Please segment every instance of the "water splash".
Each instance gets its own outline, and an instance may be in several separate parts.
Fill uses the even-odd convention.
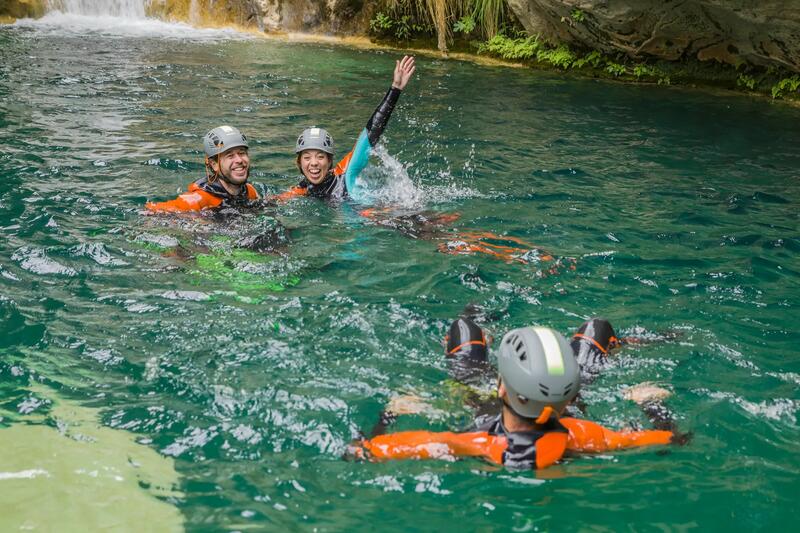
[[[363,189],[365,203],[381,206],[389,206],[407,209],[422,209],[431,204],[446,203],[462,199],[482,197],[481,193],[459,182],[446,171],[435,176],[436,185],[417,184],[408,171],[414,164],[405,164],[390,154],[384,145],[380,144],[374,148],[373,153],[380,161],[380,165],[367,167],[362,174],[358,183]]]
[[[364,189],[364,196],[368,203],[376,205],[388,205],[406,208],[424,208],[425,200],[423,191],[414,184],[409,175],[406,166],[396,158],[389,154],[384,145],[378,145],[372,152],[381,160],[382,166],[371,166],[364,170],[358,184]]]

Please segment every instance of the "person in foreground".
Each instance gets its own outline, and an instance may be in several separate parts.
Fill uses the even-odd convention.
[[[467,457],[480,457],[491,462],[513,468],[544,468],[557,462],[569,452],[592,453],[644,446],[670,444],[674,432],[658,430],[634,431],[614,431],[592,422],[559,415],[579,392],[581,380],[579,366],[566,339],[552,329],[540,327],[527,327],[509,331],[501,342],[498,364],[499,378],[497,392],[503,406],[499,413],[478,419],[473,427],[464,433],[411,431],[380,435],[360,442],[349,451],[353,456],[374,460]]]
[[[190,212],[208,209],[246,204],[259,198],[257,191],[248,181],[250,168],[247,137],[236,128],[229,126],[220,126],[208,132],[204,138],[206,176],[190,184],[187,191],[173,200],[162,202],[147,202],[145,208],[153,212]]]
[[[414,56],[405,56],[397,62],[394,70],[392,85],[362,131],[353,149],[344,156],[337,164],[333,167],[334,147],[333,139],[325,129],[314,127],[305,129],[298,138],[295,149],[297,156],[296,163],[302,174],[302,179],[297,186],[277,196],[276,199],[284,201],[297,196],[308,196],[339,199],[348,196],[354,197],[356,190],[356,178],[366,165],[371,148],[377,143],[385,128],[402,91],[410,80],[415,70]]]

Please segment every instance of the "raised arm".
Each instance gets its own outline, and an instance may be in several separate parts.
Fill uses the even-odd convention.
[[[366,126],[359,136],[354,147],[336,166],[334,170],[335,174],[340,175],[344,174],[346,187],[350,195],[357,200],[356,179],[359,173],[366,167],[371,149],[377,143],[387,124],[402,91],[406,86],[415,71],[415,64],[413,56],[404,56],[402,60],[397,61],[394,71],[392,85],[368,121]]]
[[[415,70],[414,56],[404,56],[402,60],[397,60],[393,76],[392,85],[375,111],[367,123],[366,130],[368,134],[370,145],[374,146],[377,142],[382,134],[402,91],[408,83]]]

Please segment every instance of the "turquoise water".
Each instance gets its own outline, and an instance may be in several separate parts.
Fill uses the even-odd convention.
[[[356,137],[388,85],[397,54],[166,29],[99,32],[30,25],[0,28],[0,172],[5,186],[0,194],[0,445],[15,428],[45,426],[63,432],[52,406],[67,401],[92,411],[104,428],[132,434],[137,445],[170,461],[175,474],[168,494],[148,495],[181,517],[174,523],[143,520],[155,530],[363,530],[379,526],[394,530],[610,530],[769,529],[797,522],[800,359],[797,348],[800,289],[800,111],[764,100],[669,87],[631,86],[420,57],[417,76],[403,96],[368,177],[376,203],[414,212],[460,213],[461,219],[418,240],[358,215],[358,205],[333,206],[309,198],[233,217],[176,220],[142,215],[144,201],[169,199],[202,174],[200,135],[221,122],[238,126],[252,138],[253,180],[266,192],[280,192],[297,182],[291,150],[298,131],[315,123],[329,128],[342,152]],[[434,411],[400,420],[396,428],[458,429],[470,421],[470,412],[441,385],[447,375],[440,342],[447,325],[469,301],[481,305],[493,335],[536,322],[569,333],[589,316],[604,315],[626,334],[678,333],[677,340],[624,349],[613,367],[587,389],[588,416],[611,427],[648,423],[635,405],[621,398],[626,385],[655,380],[675,393],[667,402],[693,439],[688,446],[572,459],[540,474],[511,472],[475,461],[362,464],[339,459],[355,432],[369,429],[390,397],[409,392],[429,399]],[[547,263],[507,263],[487,256],[445,255],[436,248],[468,231],[486,231],[529,241],[577,267],[549,275]],[[282,223],[290,239],[262,261],[240,255],[221,268],[195,257],[236,255],[235,239],[268,231]],[[37,467],[34,453],[0,470],[0,507],[8,504],[9,474]],[[23,519],[60,522],[65,505],[34,505]],[[83,502],[88,517],[104,508],[101,498]],[[0,513],[3,530],[22,525]],[[21,488],[47,477],[14,478]],[[129,490],[147,492],[147,482]]]

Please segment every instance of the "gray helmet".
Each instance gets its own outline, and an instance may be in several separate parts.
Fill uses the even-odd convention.
[[[303,130],[297,140],[295,153],[299,153],[305,150],[312,149],[319,150],[331,155],[334,155],[334,146],[333,139],[325,129],[314,127]]]
[[[546,327],[526,327],[509,331],[501,341],[500,352],[498,359],[498,369],[508,394],[508,404],[518,415],[528,418],[538,418],[547,406],[558,414],[576,396],[580,388],[580,374],[579,367],[568,342],[560,333]]]
[[[209,131],[204,138],[204,148],[205,152],[208,157],[213,157],[232,148],[239,147],[249,148],[247,137],[236,128],[229,126],[219,126]]]

